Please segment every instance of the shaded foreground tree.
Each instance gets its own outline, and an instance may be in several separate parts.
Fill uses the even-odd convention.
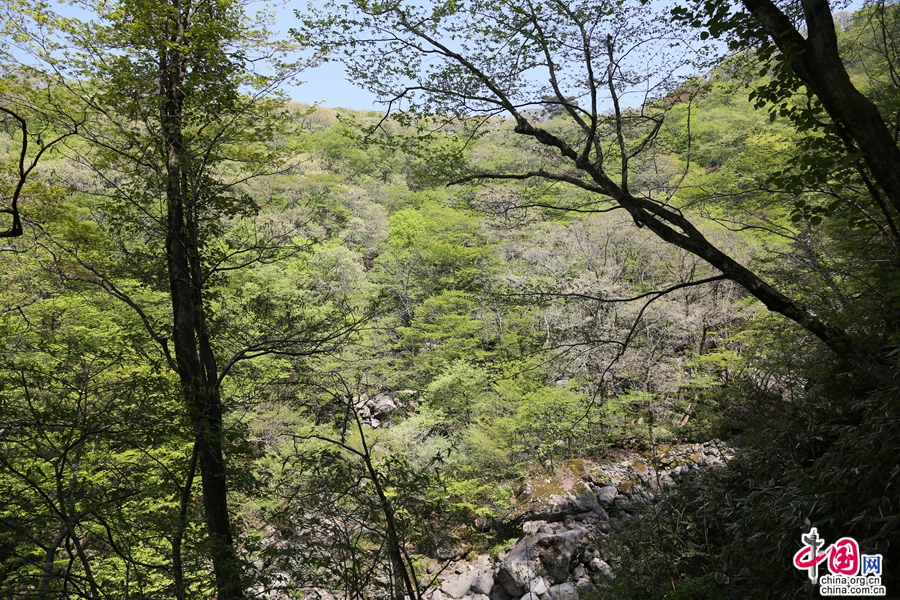
[[[775,102],[782,101],[787,93],[805,91],[822,106],[832,120],[836,133],[844,143],[848,153],[860,152],[878,188],[872,190],[873,197],[883,194],[889,207],[879,198],[887,219],[895,218],[900,211],[900,149],[897,144],[896,133],[892,134],[877,106],[854,86],[841,58],[832,11],[828,0],[803,0],[798,7],[778,4],[769,0],[742,0],[740,4],[744,10],[724,10],[719,2],[696,2],[688,8],[680,7],[673,11],[677,17],[705,30],[714,37],[726,37],[732,49],[758,48],[761,57],[776,70],[775,85],[760,97]],[[881,1],[871,3],[876,13],[870,17],[879,21],[882,27],[891,27],[885,14],[893,3]],[[884,59],[889,63],[896,63],[894,32],[885,31],[880,35],[886,44]],[[779,54],[778,60],[772,60],[776,50]],[[893,74],[896,64],[891,64],[890,68]]]
[[[586,191],[583,202],[539,206],[582,212],[625,210],[639,227],[646,227],[662,239],[700,257],[761,301],[767,307],[804,327],[837,354],[880,382],[895,381],[881,353],[768,283],[762,277],[716,247],[678,207],[677,191],[686,171],[671,173],[667,185],[651,187],[635,174],[655,168],[656,143],[671,107],[696,93],[678,88],[685,76],[703,65],[707,50],[689,21],[669,25],[669,15],[641,2],[486,2],[442,3],[426,9],[399,2],[353,2],[351,14],[332,3],[304,22],[295,35],[299,40],[315,42],[323,54],[341,53],[353,78],[386,99],[389,111],[407,119],[425,115],[452,115],[476,133],[500,115],[513,119],[516,133],[525,137],[518,160],[483,171],[474,168],[456,178],[457,183],[476,180],[543,180],[571,185]],[[897,148],[883,122],[870,115],[864,125],[875,133],[865,133],[859,120],[848,119],[837,103],[823,102],[826,111],[847,130],[849,138],[877,138],[862,155],[867,170],[884,173]],[[829,73],[835,71],[836,47],[826,38],[821,51],[793,52],[804,60],[804,72]],[[810,31],[825,39],[822,29],[833,26],[826,2],[809,2]],[[785,22],[769,12],[753,12],[780,42]],[[849,80],[838,77],[808,87],[815,94],[824,86],[859,96]],[[705,5],[720,20],[731,13],[717,2]],[[548,106],[567,119],[542,120]],[[887,191],[891,186],[889,173],[875,181]],[[796,46],[799,34],[793,27],[787,41]],[[526,202],[517,207],[537,206]]]
[[[158,348],[162,362],[178,376],[195,446],[181,495],[181,524],[172,534],[172,569],[175,597],[187,597],[180,548],[196,465],[201,484],[209,554],[214,572],[218,599],[243,598],[248,584],[229,514],[223,381],[243,361],[266,355],[301,356],[335,349],[356,326],[339,299],[322,297],[315,310],[308,310],[294,298],[237,298],[229,302],[220,293],[234,273],[255,265],[268,264],[302,252],[303,211],[287,211],[281,220],[257,219],[258,203],[241,190],[247,180],[283,170],[285,158],[266,143],[288,122],[274,91],[300,67],[288,57],[294,46],[274,40],[265,14],[249,17],[242,1],[125,1],[106,4],[82,3],[93,19],[88,21],[53,16],[40,4],[9,7],[24,34],[13,40],[33,58],[14,75],[32,81],[56,113],[46,116],[63,136],[77,133],[79,140],[66,145],[68,158],[89,172],[86,194],[96,236],[44,227],[41,235],[54,254],[53,270],[71,285],[95,285],[133,310]],[[69,109],[86,115],[75,131]],[[266,62],[273,69],[266,76],[258,73],[255,66]],[[146,289],[166,292],[165,296],[145,293]],[[169,307],[159,303],[167,295]],[[210,302],[218,296],[215,312]]]

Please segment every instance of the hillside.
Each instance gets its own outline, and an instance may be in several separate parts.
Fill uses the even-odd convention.
[[[284,50],[261,29],[246,30],[236,7],[223,5],[222,14],[200,16],[197,37],[164,44],[169,59],[201,39],[226,39],[189,53],[180,85],[154,87],[155,28],[135,17],[117,29],[120,12],[104,13],[109,30],[59,21],[57,33],[85,43],[80,59],[42,56],[52,68],[10,62],[3,72],[2,187],[10,223],[0,255],[0,594],[10,598],[369,598],[529,600],[795,597],[816,587],[791,561],[812,526],[828,542],[853,536],[862,554],[883,556],[882,585],[896,594],[898,405],[896,371],[899,233],[891,189],[848,132],[779,55],[744,40],[703,76],[669,81],[637,106],[588,107],[589,97],[544,96],[505,115],[438,97],[388,115],[303,105],[268,93],[285,73],[261,74],[233,57]],[[852,84],[877,107],[897,145],[900,93],[895,75],[898,4],[884,3],[836,15],[838,44]],[[386,86],[414,61],[403,55],[361,83]],[[449,5],[436,24],[471,18]],[[451,70],[445,81],[467,91],[463,73]]]

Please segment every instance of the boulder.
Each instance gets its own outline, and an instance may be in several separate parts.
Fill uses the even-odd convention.
[[[548,588],[545,579],[542,577],[538,577],[528,582],[528,588],[531,593],[540,596],[544,595],[548,592]]]
[[[476,570],[466,570],[461,573],[448,576],[442,583],[440,588],[443,593],[452,598],[463,598],[472,586],[479,574]]]
[[[590,565],[592,569],[600,573],[606,577],[611,578],[615,578],[610,565],[603,560],[595,557],[591,560]]]
[[[560,534],[543,537],[539,543],[539,560],[553,583],[561,583],[567,580],[569,572],[579,546],[584,542],[586,531],[582,529],[573,529]]]
[[[619,495],[614,499],[613,505],[617,510],[622,511],[628,511],[636,509],[636,504],[629,498],[623,495]]]
[[[499,567],[496,578],[509,595],[518,597],[530,592],[532,583],[540,577],[547,576],[552,583],[560,583],[567,580],[570,567],[579,547],[585,540],[586,530],[579,528],[556,534],[539,534],[526,537],[519,541]]]
[[[512,600],[511,596],[508,594],[503,586],[496,583],[489,596],[491,600]]]
[[[557,482],[551,479],[543,481],[532,481],[528,483],[521,504],[519,521],[537,521],[542,520],[549,523],[562,521],[571,516],[586,513],[602,511],[596,496],[587,484],[580,480],[573,482]]]
[[[549,588],[549,600],[578,600],[578,593],[576,587],[570,583],[566,582],[561,584],[553,586]]]
[[[524,595],[528,591],[527,584],[537,575],[538,565],[535,561],[526,558],[518,559],[515,557],[509,556],[501,565],[498,571],[498,579],[503,588],[510,596],[517,597]]]
[[[489,595],[494,585],[494,578],[492,573],[489,571],[480,574],[475,580],[471,587],[472,590],[478,594]]]
[[[597,488],[596,493],[598,502],[602,505],[609,505],[615,500],[618,493],[617,488],[613,485],[606,486]]]
[[[522,531],[527,535],[532,535],[540,532],[543,527],[547,525],[546,521],[539,520],[535,521],[527,521],[522,524]]]
[[[370,409],[373,416],[384,418],[397,409],[397,401],[386,394],[377,394],[369,403]]]

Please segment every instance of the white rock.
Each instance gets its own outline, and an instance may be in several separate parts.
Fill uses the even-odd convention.
[[[550,600],[578,600],[578,593],[575,587],[570,583],[566,582],[558,585],[552,586],[549,590],[549,596]]]
[[[598,501],[601,504],[608,505],[614,501],[618,493],[617,488],[613,485],[606,486],[597,488],[596,493]]]
[[[451,575],[444,580],[441,586],[441,590],[446,594],[452,598],[463,598],[470,589],[479,573],[473,570],[468,570],[456,575]]]
[[[548,588],[546,582],[543,577],[537,577],[529,582],[528,585],[529,590],[532,594],[539,595],[543,595],[548,592]]]
[[[546,526],[548,522],[541,520],[535,521],[527,521],[522,524],[522,531],[527,535],[532,535],[538,533],[542,527]]]
[[[609,578],[614,578],[611,567],[603,560],[595,557],[591,560],[590,565],[592,569],[599,572],[605,576]]]
[[[379,394],[374,397],[370,403],[372,415],[384,416],[387,415],[396,410],[397,407],[396,400],[385,394]]]
[[[492,573],[489,571],[480,574],[475,580],[471,589],[479,594],[485,595],[489,594],[494,585],[494,578]]]

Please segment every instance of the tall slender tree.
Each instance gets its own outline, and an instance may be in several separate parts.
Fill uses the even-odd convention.
[[[194,452],[182,497],[182,509],[189,498],[195,463],[201,485],[209,550],[220,600],[243,598],[250,582],[237,550],[236,536],[229,514],[223,381],[238,363],[267,354],[302,355],[333,350],[354,328],[342,306],[322,307],[308,314],[294,306],[286,319],[276,318],[263,329],[222,323],[210,306],[214,290],[233,271],[293,255],[304,249],[297,237],[302,218],[288,213],[280,224],[255,219],[259,204],[241,189],[246,180],[282,170],[285,157],[266,143],[288,122],[275,90],[301,67],[289,59],[295,45],[278,41],[268,27],[272,17],[264,12],[251,17],[240,0],[123,0],[106,3],[81,2],[91,19],[54,17],[43,4],[14,3],[5,9],[15,15],[22,34],[14,41],[34,56],[24,68],[46,93],[47,102],[57,110],[56,129],[71,130],[71,106],[87,116],[78,123],[79,143],[68,144],[67,155],[101,181],[91,217],[105,235],[96,248],[85,247],[59,236],[50,239],[57,251],[59,274],[98,286],[136,311],[168,366],[177,375],[194,436]],[[181,529],[173,535],[175,595],[183,599],[186,593],[179,552],[184,523],[181,517]],[[170,308],[138,300],[134,284],[167,291]],[[214,331],[226,332],[217,344]]]

